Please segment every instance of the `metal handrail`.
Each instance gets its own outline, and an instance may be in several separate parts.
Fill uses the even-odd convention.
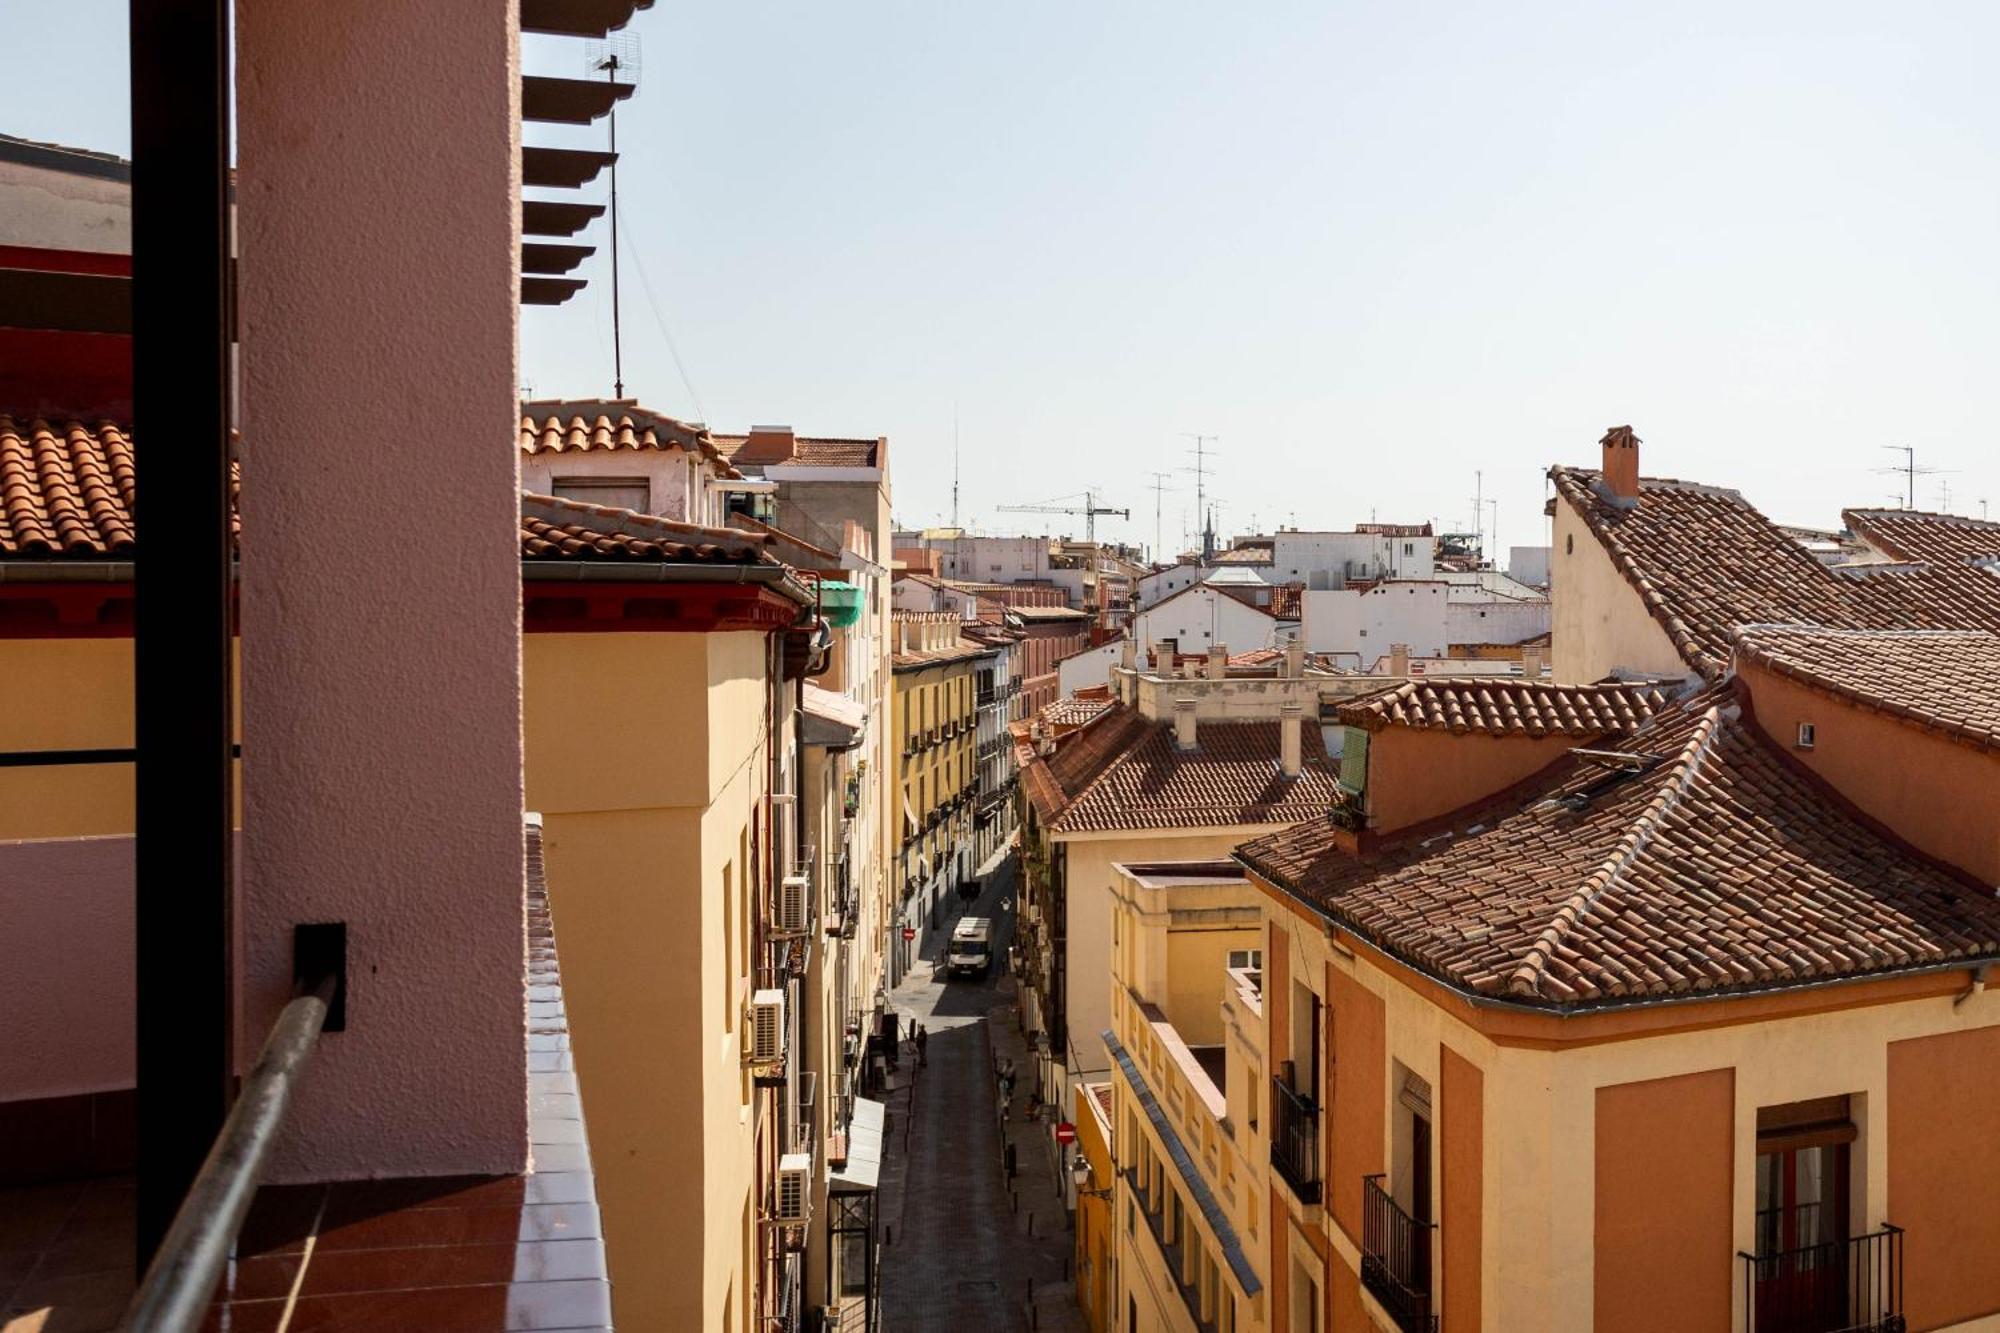
[[[330,974],[309,991],[291,1000],[281,1011],[220,1132],[137,1289],[119,1328],[122,1333],[191,1333],[202,1324],[281,1127],[300,1076],[326,1023],[339,981]]]

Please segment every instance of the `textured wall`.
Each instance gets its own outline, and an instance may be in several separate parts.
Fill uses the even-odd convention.
[[[8,1003],[0,1009],[0,1102],[130,1088],[134,1081],[134,841],[129,836],[0,843],[0,938],[6,941],[9,976]]]
[[[242,898],[246,1028],[261,1035],[287,986],[294,922],[345,919],[350,943],[349,1031],[325,1039],[292,1115],[276,1171],[280,1178],[518,1171],[527,1153],[517,516],[518,44],[514,7],[495,0],[437,0],[421,5],[326,5],[315,0],[258,0],[238,6],[240,316],[243,342],[244,574],[245,877]]]

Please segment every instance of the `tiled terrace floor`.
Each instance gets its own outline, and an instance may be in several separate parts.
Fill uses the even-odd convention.
[[[128,1176],[97,1180],[55,1183],[0,1190],[0,1322],[6,1333],[86,1333],[113,1328],[133,1291],[134,1209],[133,1183]]]

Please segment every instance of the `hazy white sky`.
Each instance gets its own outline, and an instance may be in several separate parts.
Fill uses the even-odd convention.
[[[1102,531],[1153,540],[1152,471],[1168,471],[1167,543],[1193,522],[1188,431],[1215,434],[1223,526],[1344,526],[1367,517],[1469,524],[1476,469],[1498,504],[1502,544],[1540,540],[1546,464],[1593,462],[1605,426],[1634,424],[1646,472],[1737,486],[1775,518],[1832,525],[1842,504],[1883,504],[1901,481],[1876,474],[1900,443],[1946,473],[1918,479],[1919,507],[2000,508],[2000,466],[1986,432],[1999,353],[1998,7],[1986,4],[1535,4],[775,3],[664,1],[637,19],[643,78],[621,121],[627,386],[647,404],[728,428],[786,422],[807,433],[889,435],[899,518],[934,523],[948,512],[954,406],[962,442],[961,517],[996,528],[1043,525],[995,509],[1095,488],[1134,517]],[[524,375],[538,394],[609,394],[609,292],[603,271],[570,306],[524,314]],[[0,1],[17,68],[97,68],[93,88],[117,87],[105,34],[123,30],[123,3]],[[123,107],[15,78],[0,85],[0,131],[123,151]],[[531,69],[580,72],[582,44],[531,39]],[[592,143],[603,133],[529,128],[531,142]]]

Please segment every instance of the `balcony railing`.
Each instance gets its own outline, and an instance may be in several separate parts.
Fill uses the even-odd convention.
[[[1904,1333],[1903,1229],[1886,1223],[1880,1231],[1853,1238],[1758,1255],[1742,1253],[1745,1329],[1750,1333]]]
[[[1432,1309],[1432,1258],[1436,1233],[1435,1224],[1419,1222],[1403,1210],[1382,1186],[1383,1175],[1364,1176],[1362,1267],[1362,1281],[1404,1333],[1437,1333],[1438,1320]]]
[[[200,1327],[257,1188],[296,1087],[335,1006],[340,982],[337,973],[320,972],[297,986],[298,994],[282,1009],[216,1141],[143,1278],[128,1309],[124,1328],[179,1332]]]
[[[1322,1188],[1318,1147],[1318,1107],[1312,1098],[1293,1089],[1282,1075],[1272,1078],[1272,1164],[1303,1204],[1318,1204],[1322,1198]]]

